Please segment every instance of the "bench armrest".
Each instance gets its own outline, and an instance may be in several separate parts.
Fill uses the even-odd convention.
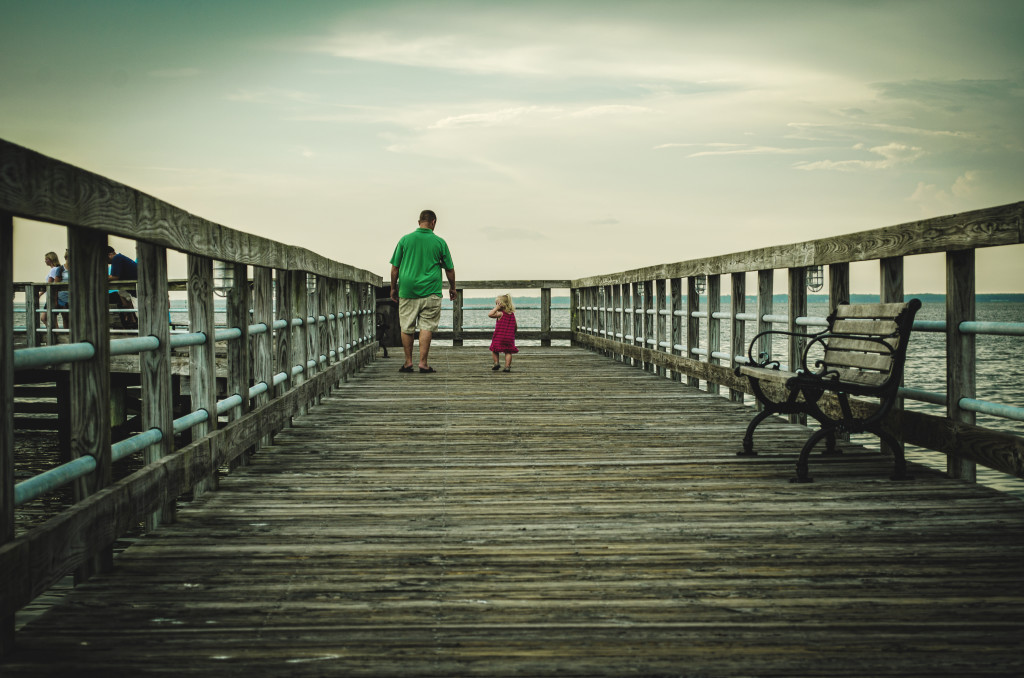
[[[779,330],[769,330],[759,333],[752,338],[748,347],[748,355],[749,365],[760,367],[771,367],[777,370],[780,365],[778,361],[769,360],[767,354],[760,354],[756,360],[754,354],[755,347],[761,337],[772,335],[779,335],[799,337],[812,340],[820,335],[820,333],[815,333],[811,334]]]

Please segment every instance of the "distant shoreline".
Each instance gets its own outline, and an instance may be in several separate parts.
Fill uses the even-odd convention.
[[[1024,303],[1024,293],[987,293],[975,295],[975,303]],[[924,303],[945,303],[945,295],[934,293],[904,294],[905,299],[918,298]],[[464,305],[493,307],[493,297],[464,297]],[[879,303],[879,295],[874,294],[850,294],[850,303]],[[540,302],[540,296],[512,295],[515,304]],[[565,308],[569,306],[570,296],[552,296],[552,306]],[[826,303],[830,300],[827,294],[809,294],[807,298],[808,303]],[[787,295],[775,294],[773,298],[773,303],[785,304],[788,299]],[[747,302],[756,302],[757,297],[753,295],[747,295]],[[722,295],[722,304],[731,299],[731,295]],[[451,302],[447,299],[443,299],[444,307],[451,308]],[[702,299],[707,297],[703,294]]]

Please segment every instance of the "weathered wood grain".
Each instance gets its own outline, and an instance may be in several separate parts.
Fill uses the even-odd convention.
[[[161,344],[157,350],[142,353],[138,355],[142,398],[142,430],[159,429],[163,436],[160,442],[149,447],[144,453],[144,463],[151,463],[171,453],[174,441],[173,422],[173,398],[171,374],[169,311],[169,302],[167,290],[167,268],[166,249],[143,241],[137,244],[138,261],[139,327],[139,336],[155,336]],[[159,508],[147,517],[147,529],[154,529],[164,520],[173,521],[173,503]]]
[[[379,275],[328,259],[303,248],[295,247],[216,224],[122,184],[0,139],[0,210],[19,217],[94,230],[131,239],[145,241],[183,252],[220,260],[305,271],[322,275],[380,285],[383,281]]]
[[[0,547],[12,540],[15,535],[14,491],[15,477],[14,413],[15,409],[13,370],[14,339],[13,323],[3,323],[0,327],[0,396],[4,411],[0,415]],[[0,274],[0,284],[5,289],[13,289],[13,218],[11,214],[0,212]],[[13,648],[15,618],[13,612],[0,613],[0,656]],[[1,294],[0,299],[0,317],[13,318],[13,294]]]
[[[891,460],[855,445],[839,443],[845,454],[821,461],[817,484],[796,486],[786,482],[807,430],[778,420],[768,422],[759,458],[735,457],[751,409],[578,349],[525,348],[509,374],[491,372],[487,350],[436,348],[436,375],[398,374],[395,361],[378,361],[356,375],[255,457],[253,464],[223,479],[221,489],[182,509],[178,523],[139,540],[118,558],[116,573],[96,579],[19,632],[17,652],[0,662],[4,676],[77,674],[263,676],[382,675],[424,676],[913,675],[926,676],[1015,675],[1024,667],[1019,649],[1024,627],[1024,503],[917,467],[912,483],[884,481]]]
[[[975,320],[976,259],[974,250],[948,252],[946,258],[946,352],[947,374],[946,388],[947,404],[947,417],[954,422],[975,423],[976,417],[974,412],[962,410],[959,405],[961,398],[976,398],[976,335],[960,332],[960,323]],[[976,470],[971,462],[958,458],[950,458],[947,471],[955,478],[975,479]]]
[[[718,256],[658,265],[616,273],[599,275],[572,280],[572,287],[578,287],[705,274],[721,274],[768,269],[779,269],[873,260],[955,250],[1024,243],[1024,201],[1004,205],[806,242],[775,246]]]

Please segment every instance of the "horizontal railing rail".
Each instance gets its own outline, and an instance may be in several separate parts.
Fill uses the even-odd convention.
[[[945,333],[946,393],[939,393],[911,385],[902,389],[903,398],[946,408],[945,416],[905,408],[898,416],[898,427],[906,443],[947,454],[947,470],[952,477],[974,479],[977,463],[1017,477],[1024,477],[1024,440],[1019,434],[976,425],[976,413],[1013,421],[1024,421],[1024,407],[978,397],[975,338],[982,335],[1024,336],[1024,323],[981,321],[975,317],[975,253],[976,249],[1024,244],[1024,201],[990,208],[837,237],[649,267],[573,280],[571,293],[573,342],[658,372],[717,393],[726,386],[732,399],[742,402],[751,387],[732,372],[735,365],[746,362],[748,323],[756,334],[782,323],[790,333],[806,333],[826,324],[825,318],[807,316],[807,279],[812,271],[823,285],[827,268],[829,308],[850,301],[850,263],[878,261],[880,274],[879,301],[891,302],[904,300],[904,257],[944,252],[947,274],[945,319],[915,321],[914,332]],[[786,270],[788,283],[786,314],[773,313],[775,271]],[[797,364],[805,343],[795,335],[777,358],[784,364]],[[747,311],[747,274],[757,274],[756,312]],[[764,341],[756,352],[771,356],[774,348]],[[722,346],[723,322],[730,337],[730,346]],[[729,276],[730,288],[723,295],[722,276]],[[856,407],[871,408],[871,403],[859,402]]]
[[[468,327],[464,325],[465,310],[485,310],[482,306],[467,307],[465,303],[465,290],[538,290],[540,294],[540,321],[538,325],[522,324],[517,317],[517,339],[528,340],[539,340],[542,346],[550,346],[553,340],[569,341],[572,336],[571,329],[553,329],[552,324],[552,290],[556,289],[569,291],[571,284],[570,280],[482,280],[457,283],[456,288],[457,294],[452,303],[451,315],[452,319],[450,330],[442,326],[433,336],[442,340],[451,339],[454,346],[460,346],[467,340],[480,340],[491,339],[493,332],[493,326],[476,326]],[[521,308],[525,310],[532,307],[517,305],[517,310]],[[563,309],[568,317],[568,309]]]
[[[375,355],[376,346],[373,317],[380,276],[305,250],[223,227],[118,183],[0,140],[0,278],[8,292],[0,296],[0,391],[4,399],[0,457],[0,645],[0,653],[13,647],[14,613],[73,570],[78,581],[111,566],[113,541],[143,521],[149,530],[173,518],[176,497],[215,489],[219,470],[245,462],[260,445]],[[14,220],[18,217],[67,227],[71,281],[51,286],[45,311],[52,320],[54,289],[67,287],[69,332],[46,334],[46,346],[37,346],[35,331],[24,331],[23,347],[16,347],[13,293],[24,292],[27,327],[38,312],[36,286],[13,281]],[[67,387],[61,397],[70,413],[61,433],[68,441],[66,462],[15,483],[14,385],[19,374],[48,372]],[[113,359],[130,362],[140,384],[139,414],[130,433],[116,441],[111,430]],[[74,501],[53,520],[18,532],[15,509],[70,485]],[[138,281],[109,281],[106,268],[108,235],[136,240]],[[139,328],[119,335],[110,328],[108,291],[131,288]],[[171,290],[186,293],[188,327],[172,333],[169,298]],[[167,263],[169,250],[187,256],[187,280],[169,281]],[[188,382],[188,410],[174,415],[177,381]],[[114,463],[141,454],[133,474],[116,479]],[[214,291],[224,296],[224,322],[215,323]],[[171,363],[180,351],[188,354],[187,364]],[[215,289],[214,262],[222,273]]]

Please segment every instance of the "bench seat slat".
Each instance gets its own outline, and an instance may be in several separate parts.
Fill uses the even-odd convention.
[[[782,370],[778,370],[754,366],[744,365],[737,368],[739,374],[765,381],[781,383],[785,383],[790,378],[796,375],[795,373]]]

